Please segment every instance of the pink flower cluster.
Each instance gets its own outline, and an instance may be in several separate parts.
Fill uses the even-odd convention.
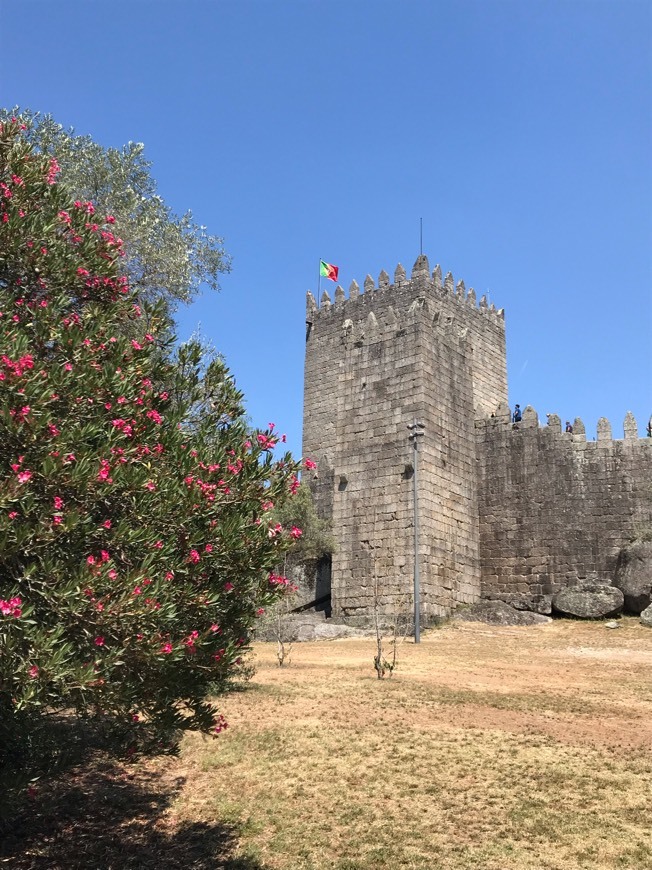
[[[269,450],[273,449],[278,442],[278,438],[274,436],[267,436],[263,433],[257,434],[257,440],[259,444],[263,450]]]
[[[100,469],[97,476],[97,480],[102,482],[106,482],[110,484],[114,481],[112,479],[110,476],[110,464],[107,460],[103,459],[100,462]]]
[[[269,574],[268,581],[271,586],[280,587],[284,587],[291,588],[292,586],[287,577],[273,573]]]
[[[53,186],[56,182],[56,177],[61,170],[59,164],[55,158],[51,158],[50,161],[48,171],[46,178],[46,183]]]
[[[219,714],[216,718],[213,723],[213,730],[216,736],[223,731],[228,727],[228,723],[223,715]]]
[[[0,613],[6,616],[10,616],[14,618],[19,618],[22,613],[22,601],[20,597],[17,596],[7,600],[0,599]]]
[[[21,377],[26,371],[31,370],[34,366],[34,360],[32,354],[25,354],[16,361],[12,361],[8,356],[4,355],[0,358],[5,371],[0,371],[0,380],[5,380],[8,374],[17,377]]]

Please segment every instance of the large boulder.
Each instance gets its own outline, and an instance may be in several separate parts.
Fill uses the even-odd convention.
[[[582,581],[577,585],[563,589],[553,596],[552,604],[555,611],[563,615],[584,619],[598,619],[617,615],[623,610],[624,598],[621,590],[611,585],[609,581],[598,581]]]
[[[640,623],[648,627],[652,627],[652,605],[641,612],[640,617]]]
[[[526,626],[547,623],[552,621],[550,617],[540,614],[524,610],[519,610],[500,600],[482,600],[468,607],[461,608],[452,615],[454,620],[480,622],[493,625],[514,626]]]
[[[623,548],[620,552],[616,568],[614,583],[623,592],[625,609],[638,615],[652,604],[652,542],[638,542]]]

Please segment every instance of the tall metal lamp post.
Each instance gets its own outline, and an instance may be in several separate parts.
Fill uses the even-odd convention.
[[[410,431],[409,438],[413,446],[413,500],[414,522],[414,643],[420,643],[420,589],[419,566],[419,524],[418,501],[418,449],[419,438],[424,436],[425,425],[416,419],[407,427]]]

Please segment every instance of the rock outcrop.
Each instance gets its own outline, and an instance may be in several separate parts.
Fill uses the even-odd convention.
[[[525,610],[519,610],[500,600],[483,600],[459,610],[453,616],[453,620],[481,622],[493,625],[514,626],[525,626],[543,624],[551,622],[551,617]]]
[[[640,614],[652,604],[652,542],[637,542],[622,549],[619,555],[616,570],[614,584],[624,593],[624,605],[626,610],[635,614]]]
[[[641,624],[652,628],[652,605],[641,612],[640,616],[640,620]]]
[[[326,620],[323,613],[318,613],[307,611],[303,613],[291,613],[282,617],[280,629],[281,639],[285,642],[304,642],[345,638],[366,637],[374,634],[373,630],[355,628],[336,621]],[[255,637],[256,641],[278,641],[279,627],[275,620],[271,618],[257,628]]]
[[[624,598],[621,590],[611,585],[609,581],[597,581],[583,581],[576,585],[562,590],[553,596],[552,603],[554,610],[562,615],[585,619],[598,619],[617,615],[623,610]]]

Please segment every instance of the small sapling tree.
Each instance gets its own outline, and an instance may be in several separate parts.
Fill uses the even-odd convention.
[[[227,725],[208,696],[225,690],[245,651],[255,619],[285,593],[289,582],[275,569],[293,538],[282,529],[269,530],[268,507],[281,504],[298,488],[297,465],[288,454],[276,461],[271,454],[278,440],[272,429],[250,433],[243,410],[242,398],[222,360],[215,357],[203,371],[200,348],[193,342],[173,361],[157,340],[157,326],[168,322],[164,311],[154,307],[145,318],[120,270],[123,247],[112,215],[99,214],[90,201],[71,201],[57,182],[58,162],[33,151],[20,119],[6,121],[0,130],[0,778],[31,774],[46,720],[58,711],[71,711],[91,721],[119,727],[122,744],[131,750],[172,747],[183,729],[217,734]]]

